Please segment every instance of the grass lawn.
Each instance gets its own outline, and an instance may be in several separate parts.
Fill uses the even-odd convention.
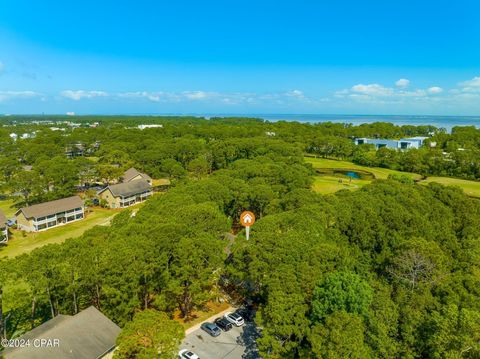
[[[344,169],[359,170],[369,172],[374,175],[375,179],[387,179],[390,174],[398,174],[407,175],[414,179],[421,179],[421,175],[415,173],[403,172],[389,169],[374,167],[369,167],[357,165],[351,162],[345,161],[341,161],[328,159],[318,158],[305,157],[305,161],[312,164],[313,168],[317,169],[320,168],[327,168]]]
[[[14,201],[11,199],[6,199],[8,200],[4,200],[0,201],[0,210],[3,211],[3,212],[7,218],[8,219],[13,217],[17,209],[13,207]]]
[[[348,189],[352,190],[360,188],[365,185],[370,183],[370,180],[354,179],[351,180],[345,176],[333,176],[324,175],[320,176],[316,176],[312,187],[314,191],[324,194],[328,194],[336,192],[342,189]]]
[[[160,186],[167,186],[171,184],[170,180],[167,178],[163,178],[159,179],[153,179],[152,181],[152,185],[153,187]]]
[[[15,230],[11,230],[11,235],[9,241],[0,248],[0,257],[12,257],[29,252],[38,247],[52,243],[60,243],[64,241],[68,238],[77,237],[81,236],[85,231],[97,225],[105,225],[109,224],[114,215],[120,212],[117,210],[112,210],[100,208],[94,208],[92,213],[87,214],[85,219],[62,226],[50,229],[46,231],[35,233],[26,233],[24,237],[21,231]],[[3,206],[3,200],[0,205]]]
[[[480,198],[480,181],[475,181],[446,177],[429,177],[423,180],[421,175],[413,173],[397,171],[383,168],[362,166],[346,161],[341,161],[328,159],[305,157],[305,161],[312,164],[313,168],[318,169],[339,169],[368,172],[378,179],[387,179],[389,174],[398,174],[407,175],[415,180],[419,180],[420,184],[425,185],[431,182],[436,182],[444,185],[457,186],[463,189],[466,194],[470,196]],[[342,189],[358,189],[372,181],[368,179],[353,179],[350,181],[346,176],[338,175],[333,176],[327,175],[320,175],[315,177],[314,183],[312,187],[316,192],[324,194],[330,194]],[[342,178],[342,184],[338,181]]]
[[[459,179],[455,178],[443,177],[429,177],[419,183],[423,184],[427,184],[433,182],[439,183],[445,185],[453,186],[457,186],[463,189],[466,194],[472,197],[480,198],[480,181],[475,181]]]
[[[413,173],[403,172],[383,168],[373,167],[368,167],[357,165],[351,162],[319,158],[305,157],[305,161],[312,164],[313,168],[318,169],[336,169],[357,171],[366,172],[372,175],[377,179],[386,179],[391,174],[401,174],[409,176],[414,179],[420,179],[421,175]],[[330,194],[342,189],[346,189],[353,190],[358,189],[372,182],[372,179],[351,179],[344,175],[338,174],[334,175],[324,174],[315,177],[314,183],[312,187],[316,192],[323,194]]]

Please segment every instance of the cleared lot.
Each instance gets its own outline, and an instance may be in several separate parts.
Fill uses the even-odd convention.
[[[182,349],[189,349],[196,353],[202,359],[259,359],[255,341],[258,335],[257,330],[253,322],[247,322],[243,327],[233,327],[229,332],[223,332],[219,337],[213,337],[201,329],[198,329],[186,336],[181,346]]]

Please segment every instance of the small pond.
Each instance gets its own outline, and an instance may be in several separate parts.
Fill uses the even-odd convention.
[[[365,171],[348,169],[317,169],[317,173],[320,175],[325,175],[340,177],[345,177],[353,179],[372,180],[375,178],[373,174],[369,172]]]

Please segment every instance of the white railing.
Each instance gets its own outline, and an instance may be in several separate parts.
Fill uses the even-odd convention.
[[[66,213],[60,217],[59,217],[57,213],[55,216],[49,218],[45,218],[44,220],[39,221],[35,219],[33,220],[33,224],[35,225],[39,225],[54,221],[56,221],[60,218],[75,216],[79,214],[83,214],[84,212],[83,210],[79,210],[70,213]]]

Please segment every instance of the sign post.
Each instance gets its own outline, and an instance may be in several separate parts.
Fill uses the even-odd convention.
[[[246,239],[249,240],[249,232],[250,226],[252,226],[255,222],[255,216],[252,212],[248,211],[245,211],[241,214],[240,219],[240,224],[246,228]]]

